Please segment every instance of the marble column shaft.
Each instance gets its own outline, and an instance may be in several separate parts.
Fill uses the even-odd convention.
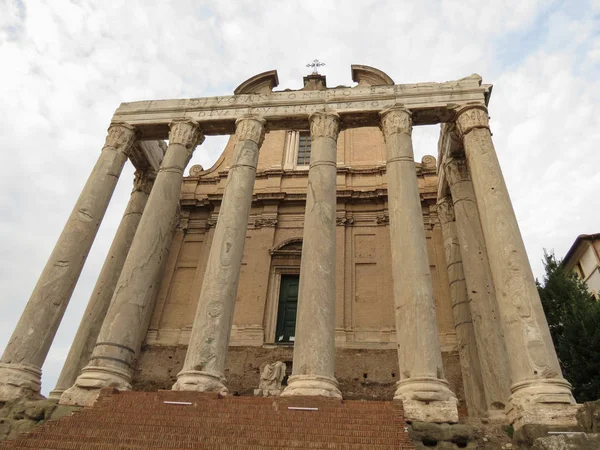
[[[335,363],[336,244],[336,220],[337,198],[336,186],[337,164],[337,140],[339,132],[339,117],[332,113],[318,112],[309,116],[312,145],[304,223],[302,255],[300,272],[296,329],[293,357],[293,370],[282,396],[304,395],[342,398],[334,375]]]
[[[189,390],[227,393],[226,382],[224,375],[225,365],[232,325],[248,222],[252,199],[259,152],[265,134],[265,120],[255,117],[244,117],[236,121],[236,143],[233,162],[230,168],[210,251],[184,365],[173,388],[175,390]]]
[[[454,210],[452,200],[449,196],[437,201],[437,212],[443,235],[452,304],[462,376],[464,384],[465,398],[470,417],[482,417],[486,415],[487,407],[480,365],[480,361],[470,308],[464,272],[460,246],[457,234]]]
[[[63,392],[73,385],[81,370],[86,366],[90,359],[117,283],[150,193],[156,174],[153,170],[149,170],[144,172],[136,171],[133,189],[130,198],[98,278],[61,372],[55,388],[48,397],[59,399]]]
[[[462,138],[477,204],[483,234],[486,244],[507,351],[512,355],[508,358],[511,380],[511,402],[514,407],[526,410],[531,403],[571,404],[573,400],[569,383],[563,378],[519,228],[491,137],[487,109],[481,105],[457,110],[456,123],[459,134]]]
[[[133,127],[122,123],[114,123],[109,128],[105,144],[44,269],[23,312],[0,361],[0,402],[24,396],[29,397],[39,395],[41,373],[41,369],[70,299],[109,203],[126,160],[135,143],[136,132]]]
[[[411,138],[412,121],[410,112],[400,107],[393,107],[381,113],[381,125],[387,148],[387,162],[388,196],[393,287],[400,373],[400,381],[394,398],[403,401],[405,415],[408,419],[432,422],[458,422],[457,401],[444,378],[440,344],[420,196]]]
[[[465,159],[449,158],[444,162],[444,170],[451,193],[456,221],[456,228],[461,250],[463,266],[465,274],[471,314],[478,347],[488,413],[490,417],[496,416],[501,419],[510,394],[510,376],[508,366],[508,360],[495,292],[487,251],[481,228],[480,220],[472,184]]]
[[[139,348],[146,332],[146,327],[153,310],[157,283],[160,283],[160,273],[169,250],[176,222],[184,170],[189,161],[196,146],[204,138],[195,121],[182,119],[170,123],[169,145],[159,170],[118,281],[89,363],[78,377],[74,385],[63,393],[60,404],[90,405],[95,401],[101,388],[109,386],[124,390],[131,389],[130,381]]]

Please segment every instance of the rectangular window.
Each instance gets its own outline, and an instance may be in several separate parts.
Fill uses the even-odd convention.
[[[311,137],[309,131],[299,131],[299,139],[298,154],[296,164],[299,165],[310,165],[311,145]]]

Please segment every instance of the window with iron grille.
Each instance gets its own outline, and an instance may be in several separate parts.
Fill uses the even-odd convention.
[[[298,154],[296,164],[299,165],[310,165],[311,147],[311,137],[309,131],[299,131],[299,141]]]

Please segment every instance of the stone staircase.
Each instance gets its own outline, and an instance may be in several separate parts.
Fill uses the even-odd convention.
[[[57,421],[47,422],[28,434],[0,444],[0,449],[61,449],[80,450],[137,449],[326,449],[414,449],[405,427],[401,405],[397,402],[342,401],[330,399],[306,397],[284,398],[229,397],[223,398],[210,394],[168,391],[150,392],[123,392],[104,390],[96,404]],[[164,402],[180,402],[184,404],[172,404]]]

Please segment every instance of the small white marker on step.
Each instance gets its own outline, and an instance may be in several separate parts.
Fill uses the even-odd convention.
[[[192,405],[192,402],[185,402],[169,401],[165,401],[162,403],[166,404],[177,405],[185,405],[187,406]]]
[[[310,411],[318,411],[318,408],[308,407],[296,407],[290,406],[289,405],[288,410],[293,410]]]

